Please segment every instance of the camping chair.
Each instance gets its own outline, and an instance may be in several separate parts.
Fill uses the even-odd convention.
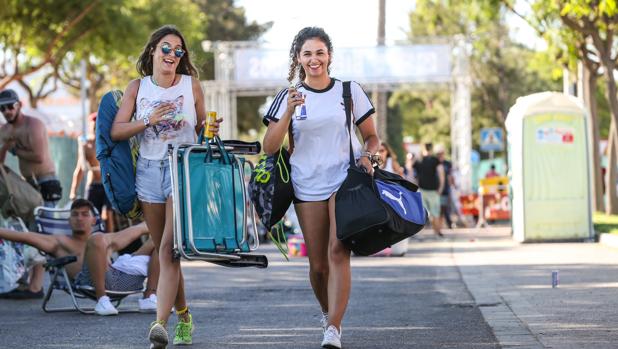
[[[43,301],[42,308],[46,313],[72,311],[76,310],[84,314],[94,314],[94,307],[84,307],[77,299],[88,299],[96,302],[97,300],[94,287],[89,285],[75,285],[66,272],[65,266],[78,260],[76,256],[66,256],[59,258],[49,257],[45,267],[50,271],[51,278],[49,286]],[[70,235],[72,232],[69,224],[70,210],[64,209],[41,207],[37,207],[34,212],[37,229],[39,233],[48,234],[61,234]],[[54,290],[60,290],[69,294],[73,303],[74,307],[54,308],[49,308],[48,303]],[[129,291],[113,291],[107,290],[106,293],[117,309],[122,300],[132,294],[141,293],[145,290],[141,289]],[[92,232],[104,232],[104,225],[98,213],[95,208],[95,213],[97,220]],[[138,310],[118,309],[121,312],[138,312]]]
[[[248,217],[253,211],[253,205],[246,192],[246,168],[252,169],[251,163],[238,155],[256,155],[260,150],[259,142],[249,143],[232,140],[223,142],[217,135],[212,140],[200,138],[197,144],[181,144],[168,148],[173,192],[174,229],[173,240],[173,252],[176,257],[191,260],[200,260],[228,267],[249,267],[266,268],[268,264],[267,256],[249,253],[259,248],[259,238],[255,224],[251,230],[247,228]]]

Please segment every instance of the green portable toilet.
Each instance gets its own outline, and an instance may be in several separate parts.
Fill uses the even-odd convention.
[[[579,240],[585,240],[593,237],[590,195],[590,166],[586,125],[587,112],[575,97],[555,92],[543,92],[518,98],[515,105],[511,108],[506,120],[509,172],[511,191],[512,225],[514,239],[523,242]]]

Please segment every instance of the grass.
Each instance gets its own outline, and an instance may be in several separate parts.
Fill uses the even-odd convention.
[[[594,228],[597,234],[605,233],[618,234],[618,215],[608,215],[596,212],[595,212],[593,216],[593,220]]]

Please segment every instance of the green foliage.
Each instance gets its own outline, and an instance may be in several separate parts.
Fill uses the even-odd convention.
[[[272,23],[259,24],[255,22],[247,23],[244,8],[235,7],[232,0],[192,0],[198,6],[206,18],[208,25],[204,32],[205,38],[212,41],[242,41],[255,40],[271,27]],[[204,52],[204,61],[199,65],[203,80],[214,80],[214,58],[212,52]]]
[[[0,88],[12,79],[23,80],[26,76],[43,68],[72,88],[76,94],[80,87],[79,62],[83,59],[87,60],[88,79],[90,83],[90,101],[97,101],[103,92],[112,88],[124,88],[130,80],[137,77],[135,63],[151,32],[165,24],[175,24],[185,37],[193,62],[200,70],[201,78],[213,78],[212,55],[205,53],[201,47],[202,40],[248,40],[258,38],[270,25],[247,24],[243,9],[235,7],[232,0],[36,0],[0,0]],[[17,56],[17,71],[12,67]],[[96,103],[91,103],[91,108],[96,109]],[[34,90],[39,86],[30,86]]]
[[[479,137],[479,129],[483,127],[504,127],[504,122],[509,109],[520,96],[547,90],[557,90],[561,88],[561,67],[555,64],[555,58],[543,53],[535,52],[512,40],[509,36],[509,29],[506,24],[505,15],[506,10],[500,1],[494,0],[418,0],[416,4],[416,9],[410,16],[411,30],[409,36],[411,42],[423,41],[427,37],[439,37],[448,38],[458,35],[463,35],[471,45],[470,69],[472,80],[472,133],[473,147],[478,147]],[[389,105],[397,105],[402,117],[404,135],[413,135],[417,142],[431,141],[450,145],[450,91],[444,90],[434,91],[399,91],[392,96]]]
[[[611,215],[603,214],[596,211],[593,215],[593,221],[594,229],[597,234],[604,233],[618,234],[618,215]]]

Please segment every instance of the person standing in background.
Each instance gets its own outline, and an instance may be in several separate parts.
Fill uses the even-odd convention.
[[[71,187],[69,195],[69,200],[74,201],[77,197],[77,192],[84,176],[84,171],[86,174],[86,199],[91,202],[100,214],[105,223],[105,228],[107,232],[114,232],[114,218],[110,203],[106,196],[104,188],[101,179],[101,172],[99,162],[96,157],[95,140],[95,130],[97,113],[92,113],[89,117],[89,130],[88,134],[83,136],[78,139],[78,157],[75,169],[73,175]]]
[[[392,149],[386,142],[382,142],[378,153],[382,159],[382,163],[380,164],[380,168],[386,171],[397,174],[403,177],[404,175],[404,170],[398,162],[396,153]]]
[[[434,233],[440,237],[444,237],[441,231],[440,204],[440,193],[443,191],[445,179],[443,167],[437,157],[433,156],[433,147],[432,143],[425,143],[422,158],[414,163],[413,167],[416,173],[417,181],[422,195],[423,203],[429,213]]]
[[[453,228],[453,223],[451,219],[452,206],[450,197],[452,188],[453,188],[454,184],[452,173],[452,163],[445,158],[445,150],[443,145],[439,144],[436,147],[436,155],[443,169],[445,178],[443,189],[440,193],[440,214],[446,224],[446,228]]]

